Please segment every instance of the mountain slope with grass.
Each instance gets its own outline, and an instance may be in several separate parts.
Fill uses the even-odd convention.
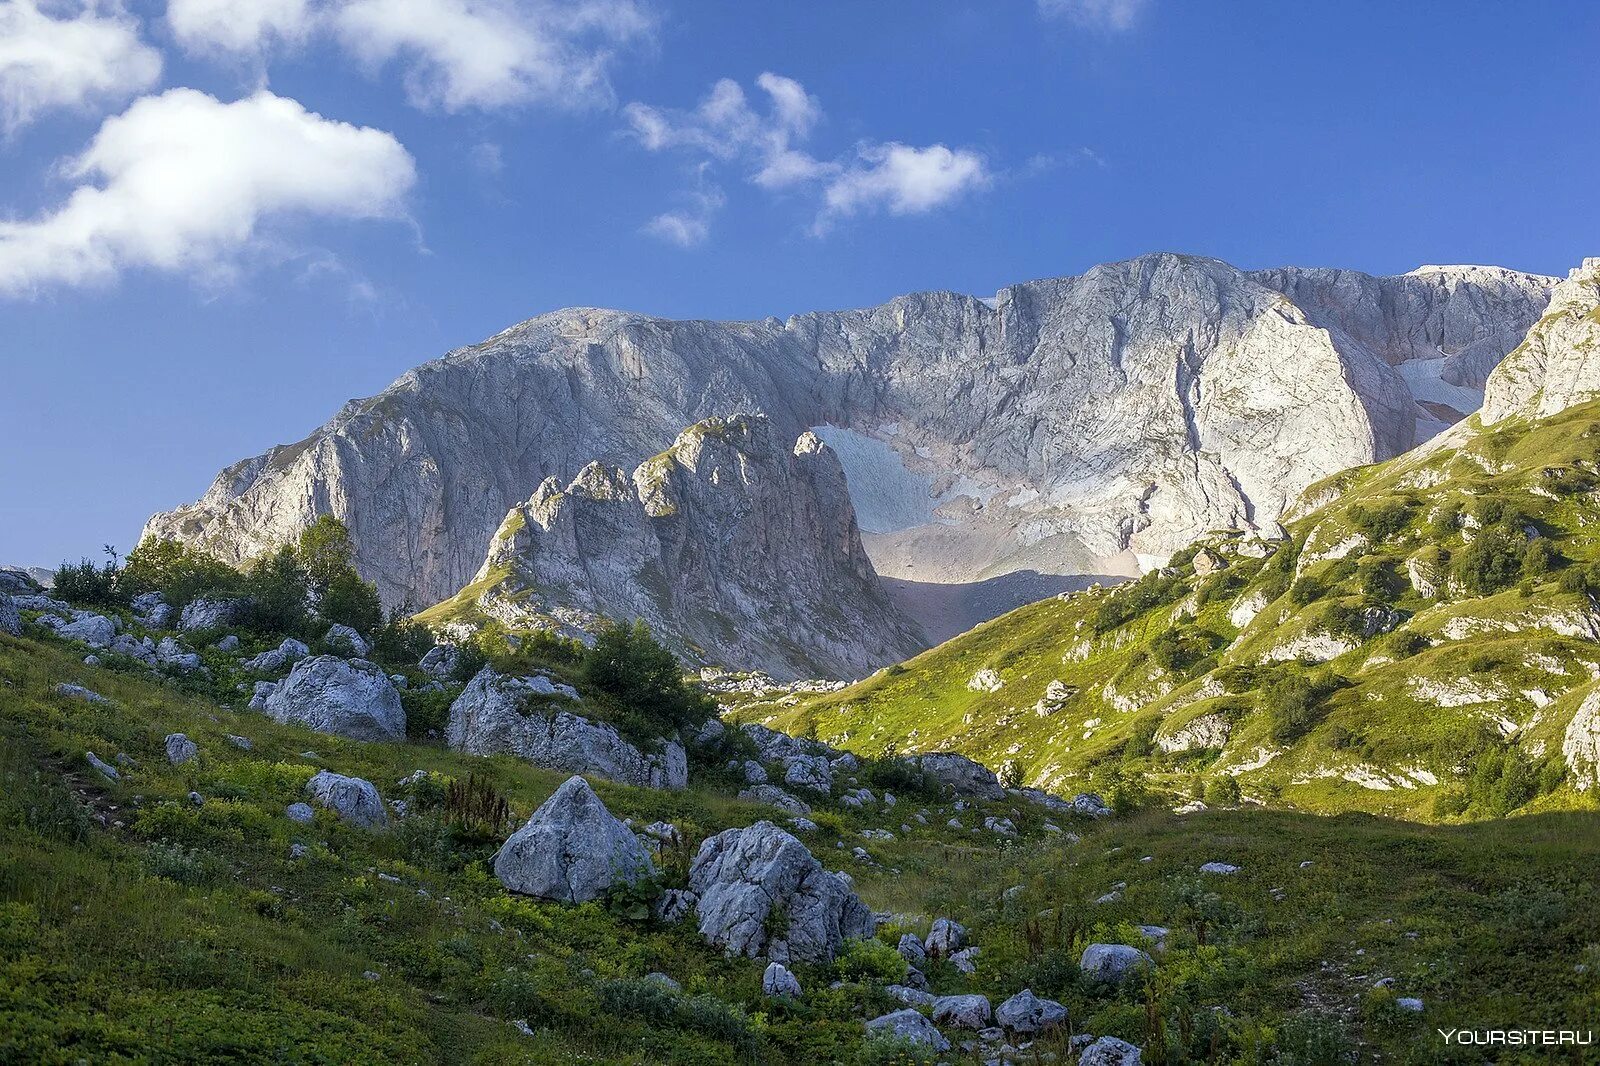
[[[1488,381],[1489,394],[1521,397],[1498,405],[1493,426],[1475,417],[1411,454],[1333,476],[1309,488],[1279,539],[1234,532],[1205,536],[1165,566],[1128,585],[1068,595],[1026,606],[840,692],[742,699],[736,715],[866,752],[957,750],[1024,782],[1058,790],[1092,787],[1230,804],[1245,799],[1318,811],[1360,810],[1439,819],[1501,815],[1516,810],[1593,805],[1600,748],[1600,541],[1592,535],[1600,507],[1600,380],[1584,358],[1600,333],[1599,261],[1590,260],[1558,288],[1550,312]]]

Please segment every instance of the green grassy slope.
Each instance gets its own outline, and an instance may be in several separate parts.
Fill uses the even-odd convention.
[[[1288,522],[1289,540],[1271,543],[1216,533],[1135,584],[1068,595],[1026,606],[837,693],[737,704],[733,714],[864,752],[957,750],[997,769],[1011,762],[1026,781],[1061,791],[1139,780],[1175,798],[1201,795],[1208,783],[1236,779],[1246,797],[1316,811],[1361,810],[1414,817],[1446,818],[1593,804],[1561,757],[1562,733],[1600,671],[1600,615],[1592,595],[1600,586],[1600,544],[1589,528],[1600,516],[1600,403],[1588,403],[1536,424],[1512,419],[1489,432],[1464,424],[1437,447],[1343,474],[1307,490],[1309,512]],[[1179,751],[1188,724],[1209,725]]]

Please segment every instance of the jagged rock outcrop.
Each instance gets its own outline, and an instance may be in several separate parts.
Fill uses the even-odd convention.
[[[830,962],[846,939],[871,937],[876,919],[841,874],[829,873],[799,840],[770,822],[762,821],[743,829],[730,829],[704,840],[690,870],[690,889],[696,894],[699,931],[708,941],[724,948],[731,955],[766,956],[778,962]],[[772,920],[778,914],[787,919],[781,926]]]
[[[1600,395],[1600,258],[1588,258],[1554,289],[1544,316],[1528,332],[1525,340],[1490,374],[1482,407],[1482,423],[1490,426],[1514,414],[1541,419]]]
[[[543,767],[577,773],[592,773],[630,785],[678,790],[687,786],[687,756],[677,740],[659,740],[657,751],[646,752],[628,741],[610,725],[590,720],[560,706],[577,696],[569,686],[559,686],[542,677],[526,678],[504,676],[485,665],[451,705],[445,738],[452,749],[482,756],[508,752]]]
[[[1161,253],[1004,289],[991,302],[953,293],[909,294],[872,309],[738,323],[676,321],[584,308],[547,313],[408,373],[377,397],[352,402],[309,438],[228,467],[199,502],[151,519],[146,534],[178,537],[238,562],[292,539],[321,513],[334,513],[352,529],[359,567],[389,602],[435,603],[466,585],[505,514],[547,477],[565,486],[588,461],[629,469],[666,447],[684,425],[733,411],[764,411],[784,441],[814,427],[842,456],[869,550],[880,572],[899,580],[962,582],[1032,570],[1047,574],[1117,573],[1176,550],[1209,529],[1267,524],[1309,484],[1337,470],[1393,455],[1415,441],[1418,410],[1406,367],[1426,362],[1421,381],[1471,383],[1542,311],[1548,279],[1478,268],[1431,268],[1398,278],[1290,269],[1247,274],[1217,260]],[[985,606],[996,614],[1016,600]]]
[[[574,776],[560,786],[506,842],[496,854],[492,865],[497,878],[511,891],[564,902],[579,903],[598,898],[614,884],[637,881],[654,875],[654,866],[647,852],[627,826],[613,816],[582,776]]]
[[[514,627],[533,625],[588,637],[608,619],[642,619],[687,662],[755,667],[783,679],[814,676],[858,677],[920,651],[926,639],[891,603],[864,552],[840,465],[830,450],[811,432],[791,446],[761,416],[737,415],[703,421],[683,431],[669,449],[639,465],[631,475],[591,462],[568,485],[549,478],[504,520],[473,583],[482,611]]]

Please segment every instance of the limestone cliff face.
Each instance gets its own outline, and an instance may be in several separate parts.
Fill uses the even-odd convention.
[[[293,536],[320,513],[335,513],[352,528],[360,567],[390,602],[434,603],[470,580],[503,516],[547,477],[566,485],[590,461],[627,469],[669,446],[683,426],[727,412],[763,412],[784,441],[813,428],[839,451],[878,572],[919,582],[970,582],[1031,570],[1049,574],[1122,572],[1171,552],[1210,528],[1269,523],[1308,484],[1342,468],[1391,456],[1415,441],[1419,416],[1408,368],[1426,362],[1428,387],[1475,381],[1467,367],[1495,361],[1544,308],[1546,279],[1476,268],[1440,268],[1394,280],[1344,272],[1281,270],[1250,275],[1216,260],[1162,253],[1005,289],[992,302],[954,293],[914,293],[875,308],[744,322],[670,321],[616,311],[569,309],[540,316],[408,373],[377,397],[352,403],[306,440],[229,467],[198,502],[152,518],[146,533],[180,537],[239,561]]]
[[[785,679],[813,676],[858,677],[919,652],[926,640],[888,599],[862,546],[841,467],[832,452],[811,432],[789,447],[765,417],[739,415],[702,421],[682,432],[670,448],[626,473],[591,462],[567,486],[550,477],[502,522],[473,585],[480,609],[514,626],[554,626],[567,632],[592,633],[603,617],[624,620],[641,618],[688,662],[759,669]]]
[[[1600,395],[1600,258],[1589,258],[1553,290],[1546,313],[1528,333],[1526,340],[1495,369],[1488,379],[1482,413],[1484,425],[1491,425],[1511,416],[1546,417]]]

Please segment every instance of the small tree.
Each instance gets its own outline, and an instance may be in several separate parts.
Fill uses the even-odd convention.
[[[675,729],[699,724],[712,714],[715,705],[702,691],[686,682],[676,657],[653,638],[646,623],[636,619],[631,625],[611,624],[602,630],[583,662],[583,677],[589,686],[607,694],[628,710],[650,722]]]

